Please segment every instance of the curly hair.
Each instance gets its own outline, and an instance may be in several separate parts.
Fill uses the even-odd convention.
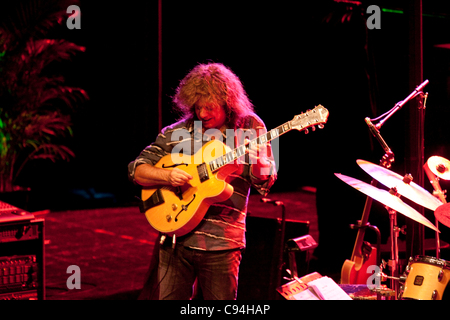
[[[185,120],[196,120],[195,105],[199,100],[220,106],[224,106],[227,117],[227,123],[230,125],[237,125],[247,116],[254,112],[254,108],[247,95],[239,78],[227,67],[220,63],[210,63],[206,64],[200,64],[193,68],[181,81],[173,98],[174,108],[181,113],[181,118]]]

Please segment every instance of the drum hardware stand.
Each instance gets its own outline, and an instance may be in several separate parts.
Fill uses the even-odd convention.
[[[434,195],[442,201],[442,203],[446,203],[447,201],[446,200],[445,191],[442,190],[439,183],[439,179],[430,169],[427,163],[425,163],[423,167],[434,189],[433,194]],[[435,233],[436,253],[436,258],[440,260],[440,237],[438,232]],[[439,227],[439,222],[437,218],[435,218],[435,224],[438,229]]]
[[[390,224],[391,246],[391,252],[390,259],[388,264],[390,268],[391,272],[390,285],[391,287],[397,294],[398,290],[398,283],[394,280],[398,275],[398,266],[399,262],[398,249],[398,234],[399,230],[397,226],[397,212],[389,208],[388,209],[390,220]]]
[[[394,161],[394,154],[385,141],[381,135],[379,131],[382,124],[396,111],[402,106],[409,100],[408,98],[400,104],[399,102],[391,113],[376,126],[372,124],[371,119],[366,117],[365,120],[371,132],[379,142],[384,150],[385,154],[381,161],[381,165],[386,168],[389,169]],[[389,207],[386,207],[389,213],[390,223],[391,247],[391,254],[389,264],[391,271],[392,277],[395,277],[398,273],[399,258],[398,257],[398,234],[399,230],[397,226],[397,212]],[[398,291],[398,284],[391,278],[391,288],[396,294]],[[391,188],[390,193],[396,195],[398,191],[394,188]],[[381,252],[379,252],[379,257],[377,261],[380,263],[380,256]],[[376,120],[380,118],[374,119]]]
[[[397,226],[397,212],[389,207],[385,207],[389,211],[390,225],[391,252],[390,259],[388,265],[391,271],[390,281],[391,288],[396,292],[398,297],[399,289],[399,285],[398,281],[399,269],[399,258],[398,241],[399,231],[404,233],[404,229]],[[409,184],[413,180],[412,175],[408,174],[404,176],[403,182]],[[392,195],[399,196],[395,187],[392,187],[389,191]]]
[[[392,290],[395,294],[392,296],[396,298],[394,299],[398,299],[402,296],[403,290],[403,286],[406,281],[407,277],[407,269],[404,274],[398,277],[386,275],[383,271],[386,267],[389,264],[385,261],[383,259],[380,265],[380,272],[377,276],[380,278],[380,282],[384,282],[388,280],[389,278],[391,282],[391,286],[394,287],[392,284],[396,283],[395,287],[399,287],[398,288],[398,290]]]

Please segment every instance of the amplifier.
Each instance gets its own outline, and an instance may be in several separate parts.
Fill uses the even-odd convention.
[[[14,292],[10,293],[0,294],[0,300],[38,300],[38,292],[37,290],[34,290],[30,291]]]
[[[33,240],[38,239],[40,235],[39,232],[39,225],[35,224],[27,223],[17,223],[13,224],[5,224],[4,225],[0,224],[0,243],[4,243],[8,242],[17,241]]]
[[[23,210],[17,207],[2,201],[0,201],[0,223],[4,223],[18,221],[22,221],[31,220],[35,218],[33,214],[25,210]]]
[[[284,249],[285,245],[289,239],[309,234],[310,221],[296,221],[286,220],[284,239],[281,239],[281,224],[280,220],[267,218],[247,216],[246,235],[247,245],[240,264],[238,288],[238,300],[274,300],[280,297],[276,290],[278,281],[283,281],[278,276],[278,265],[280,254],[283,254],[284,270],[288,264],[288,256]],[[303,269],[306,264],[306,255],[299,254],[297,264],[299,268],[299,273],[303,273]],[[288,274],[282,273],[281,276]]]
[[[19,291],[35,290],[39,285],[38,275],[40,271],[37,261],[36,255],[21,255],[23,256],[0,257],[0,293],[7,293]]]
[[[0,205],[0,300],[45,300],[45,269],[44,236],[44,219],[34,219],[34,215],[18,208],[9,206],[3,202]]]

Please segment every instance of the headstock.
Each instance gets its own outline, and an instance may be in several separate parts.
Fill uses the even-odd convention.
[[[297,130],[302,131],[306,130],[306,133],[308,133],[308,128],[312,128],[314,131],[316,124],[321,130],[327,121],[329,114],[328,110],[321,105],[319,105],[312,109],[300,114],[295,116],[290,122],[291,128]]]

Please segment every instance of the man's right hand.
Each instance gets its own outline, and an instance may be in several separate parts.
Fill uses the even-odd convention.
[[[176,187],[184,185],[186,183],[193,178],[191,175],[182,170],[178,168],[173,168],[170,172],[168,176],[168,181],[172,186]]]

